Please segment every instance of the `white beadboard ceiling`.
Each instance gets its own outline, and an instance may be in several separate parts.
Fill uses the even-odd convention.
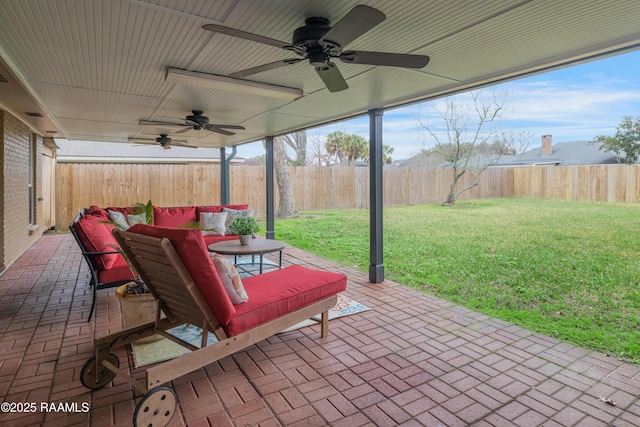
[[[21,118],[40,134],[78,140],[126,142],[129,137],[176,132],[174,127],[139,126],[139,120],[180,122],[195,109],[204,111],[212,123],[242,125],[247,129],[232,136],[193,130],[179,135],[194,145],[213,147],[231,146],[365,113],[371,109],[397,106],[640,48],[640,0],[585,0],[579,1],[523,0],[470,1],[466,0],[277,0],[1,0],[0,9],[0,106]],[[301,89],[304,96],[294,101],[167,83],[163,78],[168,67],[222,75],[293,56],[288,51],[200,29],[203,24],[214,23],[287,42],[308,16],[323,16],[336,23],[357,4],[365,4],[386,13],[386,20],[350,44],[347,49],[430,55],[431,61],[424,69],[414,70],[349,64],[335,61],[350,87],[343,92],[330,93],[307,62],[248,76],[248,80]],[[40,113],[43,117],[33,117],[25,113]]]

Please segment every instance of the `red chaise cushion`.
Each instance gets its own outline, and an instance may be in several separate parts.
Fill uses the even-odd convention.
[[[205,300],[220,324],[224,326],[229,323],[236,313],[234,306],[228,296],[216,272],[201,233],[199,229],[161,227],[142,224],[136,224],[127,231],[154,237],[169,239]]]
[[[236,314],[231,321],[225,328],[228,336],[232,337],[257,326],[296,310],[346,290],[347,278],[344,274],[314,270],[299,265],[295,265],[275,271],[242,279],[245,290],[249,297],[248,302],[235,306]]]

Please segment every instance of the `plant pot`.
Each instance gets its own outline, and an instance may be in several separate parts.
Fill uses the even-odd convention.
[[[252,235],[239,235],[240,243],[242,245],[249,245],[252,238]]]
[[[126,328],[131,328],[146,323],[155,321],[156,313],[156,302],[151,293],[147,293],[138,295],[132,294],[124,294],[127,283],[116,288],[116,294],[120,302],[121,310]],[[159,335],[154,335],[135,341],[138,343],[151,343],[163,338]]]

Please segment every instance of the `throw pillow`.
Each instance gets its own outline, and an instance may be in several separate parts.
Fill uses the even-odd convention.
[[[234,265],[230,261],[230,260],[223,256],[218,254],[212,254],[211,257],[217,273],[230,299],[233,304],[240,304],[248,301],[248,296],[245,290],[239,275]]]
[[[225,225],[227,230],[226,231],[226,235],[236,235],[237,233],[230,228],[230,224],[232,223],[234,219],[240,216],[253,216],[253,210],[238,210],[226,208],[223,208],[223,212],[228,213]]]
[[[117,224],[117,227],[123,230],[127,230],[130,226],[127,220],[122,212],[115,211],[111,210],[108,210],[108,214],[109,218],[113,223]]]
[[[228,215],[226,212],[217,213],[209,212],[200,212],[200,223],[203,229],[202,235],[217,235],[224,236],[226,232],[226,227],[225,223]]]
[[[146,215],[145,213],[141,213],[136,215],[130,214],[127,215],[127,220],[130,226],[132,226],[138,224],[146,224]]]

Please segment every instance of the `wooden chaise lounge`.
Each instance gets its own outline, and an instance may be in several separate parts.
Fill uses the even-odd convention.
[[[165,386],[168,382],[252,345],[308,318],[321,314],[321,337],[328,335],[328,310],[336,304],[337,294],[346,288],[346,275],[314,270],[300,266],[292,266],[243,280],[249,302],[236,305],[232,304],[214,267],[200,231],[193,229],[176,229],[141,225],[133,226],[128,232],[113,231],[123,250],[155,298],[158,308],[155,321],[96,339],[94,343],[94,354],[84,365],[80,374],[82,385],[92,389],[98,389],[108,384],[116,375],[120,375],[144,395],[137,404],[133,418],[134,425],[166,425],[177,408],[177,399],[174,392]],[[119,368],[119,359],[109,351],[154,334],[159,334],[191,350],[188,354],[147,368],[145,383],[134,379]],[[217,342],[207,346],[207,334],[203,334],[200,349],[165,332],[182,324],[196,325],[216,336]],[[162,319],[160,312],[167,317]]]

